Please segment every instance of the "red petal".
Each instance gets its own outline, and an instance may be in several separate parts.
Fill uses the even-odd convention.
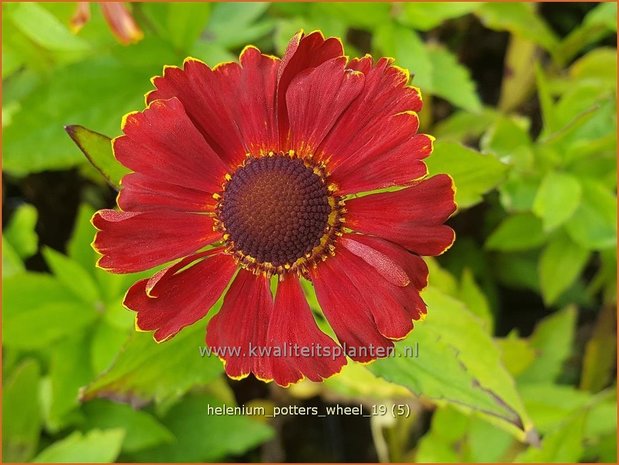
[[[272,353],[267,362],[270,367],[270,374],[277,384],[287,386],[305,377],[312,381],[318,382],[340,371],[342,366],[346,364],[346,359],[343,354],[343,349],[318,328],[299,282],[295,276],[289,276],[278,284],[273,313],[270,322],[266,342],[268,347],[273,350],[290,350],[290,355],[282,356]]]
[[[352,171],[353,167],[381,155],[401,145],[415,134],[418,128],[418,122],[414,114],[421,110],[421,99],[417,89],[407,86],[408,74],[399,68],[392,66],[392,60],[383,58],[373,65],[371,57],[366,57],[359,60],[353,60],[348,64],[349,68],[365,74],[365,85],[359,96],[342,116],[320,149],[319,158],[330,159],[330,168],[334,176],[339,168],[346,172]],[[421,157],[415,152],[407,153],[409,161]],[[395,116],[402,114],[406,116]]]
[[[131,173],[123,177],[121,190],[118,199],[118,206],[125,211],[137,211],[170,210],[190,212],[213,211],[217,202],[209,195],[204,192],[186,187],[168,183],[137,173]]]
[[[269,285],[269,280],[263,276],[256,276],[246,270],[240,270],[225,296],[222,308],[211,320],[208,325],[206,340],[207,344],[220,358],[224,360],[226,373],[233,378],[241,378],[246,376],[251,372],[262,379],[269,378],[269,370],[264,365],[265,361],[263,357],[251,355],[252,347],[256,350],[265,347],[266,338],[269,321],[273,308],[273,301]]]
[[[355,360],[365,362],[387,355],[394,345],[378,331],[372,312],[362,294],[353,283],[349,276],[350,270],[345,267],[349,260],[342,259],[342,254],[338,253],[335,257],[331,257],[310,272],[311,278],[315,288],[317,297],[325,316],[340,342],[345,345],[348,356]],[[364,292],[374,292],[371,287]]]
[[[349,106],[362,90],[364,78],[363,73],[345,70],[346,58],[340,57],[328,61],[317,67],[299,74],[290,84],[286,96],[290,129],[289,147],[294,148],[302,156],[314,152],[329,132],[339,117]]]
[[[411,282],[406,273],[400,265],[388,256],[356,239],[358,235],[347,234],[340,240],[340,244],[345,247],[351,252],[361,258],[374,268],[388,281],[395,285],[405,287]]]
[[[286,107],[286,95],[289,85],[296,76],[306,70],[314,68],[331,59],[343,56],[343,49],[341,41],[336,38],[325,39],[320,31],[316,31],[306,36],[301,32],[297,33],[290,41],[278,71],[277,98],[277,115],[279,123],[279,130],[283,145],[285,145],[288,132],[288,113]]]
[[[344,195],[369,191],[394,186],[406,185],[427,175],[427,168],[422,159],[428,156],[432,150],[432,140],[429,136],[422,134],[417,134],[411,137],[407,136],[402,140],[395,134],[392,141],[400,141],[400,144],[381,152],[375,150],[379,144],[366,151],[375,155],[370,158],[361,156],[362,161],[356,164],[348,163],[344,165],[352,167],[347,170],[335,168],[330,179],[338,186],[338,195]]]
[[[159,343],[175,335],[184,327],[192,324],[204,317],[229,283],[237,268],[230,256],[211,251],[208,255],[200,254],[189,257],[175,265],[156,274],[156,282],[153,289],[153,279],[139,281],[130,288],[124,300],[125,307],[137,312],[136,325],[140,330],[149,331],[155,330],[154,337]],[[201,260],[187,268],[186,267],[197,260]]]
[[[425,313],[425,305],[419,296],[418,291],[410,284],[404,287],[392,284],[382,277],[376,269],[359,257],[352,254],[347,250],[340,248],[338,252],[343,270],[347,270],[349,278],[359,291],[371,312],[373,318],[378,329],[383,336],[392,339],[403,339],[413,328],[413,319],[418,319],[422,313]]]
[[[395,263],[402,267],[413,286],[418,290],[422,290],[427,286],[428,280],[428,269],[426,264],[421,257],[410,252],[404,248],[398,245],[380,238],[358,234],[345,235],[345,237],[361,243],[383,254],[388,257]],[[366,260],[371,265],[386,278],[379,267],[374,266],[370,261]]]
[[[227,169],[221,160],[213,151],[187,116],[181,103],[176,99],[153,101],[144,112],[128,114],[124,119],[123,130],[126,135],[114,140],[114,152],[117,159],[132,170],[162,181],[212,193],[220,190]]]
[[[177,97],[183,104],[189,116],[211,146],[231,168],[235,168],[244,160],[246,153],[269,150],[277,150],[278,135],[275,120],[275,101],[276,75],[279,65],[279,59],[261,54],[256,48],[247,47],[240,57],[240,63],[224,63],[212,69],[205,64],[195,59],[186,59],[183,68],[165,67],[163,77],[156,77],[153,81],[157,89],[148,94],[147,101],[163,98]]]
[[[452,245],[455,236],[452,229],[442,224],[455,210],[453,181],[446,175],[438,175],[422,181],[410,187],[398,191],[364,196],[346,202],[346,226],[360,232],[385,238],[421,255],[439,255]]]
[[[265,154],[279,149],[279,135],[277,127],[275,112],[276,83],[280,60],[272,56],[264,55],[255,47],[246,47],[240,56],[241,71],[237,89],[236,103],[233,107],[235,120],[238,122],[244,143],[245,152],[255,154]]]
[[[93,216],[92,223],[98,229],[93,246],[102,256],[97,264],[102,268],[117,273],[129,273],[144,270],[190,254],[220,238],[220,233],[213,231],[213,219],[208,215],[168,211],[163,211],[140,213],[109,210],[100,210]]]
[[[157,89],[147,94],[147,102],[175,97],[181,101],[189,117],[202,134],[208,143],[229,167],[234,167],[243,160],[245,154],[240,133],[235,123],[231,109],[235,96],[234,84],[238,83],[240,67],[237,63],[226,63],[212,70],[205,64],[195,59],[189,59],[184,62],[183,69],[175,67],[165,67],[163,76],[155,77],[152,81]]]

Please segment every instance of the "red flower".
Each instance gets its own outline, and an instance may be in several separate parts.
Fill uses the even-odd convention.
[[[92,218],[98,232],[94,243],[102,268],[118,273],[135,272],[180,259],[151,278],[137,282],[126,294],[125,305],[137,313],[136,326],[162,342],[205,316],[229,285],[221,309],[208,323],[206,342],[224,361],[227,374],[235,378],[252,374],[285,386],[304,377],[317,382],[339,371],[346,362],[344,354],[363,363],[387,354],[394,341],[405,337],[427,310],[418,292],[426,286],[428,270],[420,255],[441,255],[454,241],[454,230],[442,224],[455,211],[453,181],[446,174],[428,178],[423,159],[432,151],[432,137],[417,133],[422,102],[418,89],[408,86],[409,74],[384,58],[374,62],[370,56],[347,61],[339,40],[316,33],[294,35],[282,60],[247,46],[238,62],[225,63],[212,68],[190,57],[182,68],[168,67],[153,82],[156,88],[147,95],[148,109],[125,116],[122,135],[113,142],[116,159],[135,172],[124,177],[118,203],[122,211],[102,210]],[[320,330],[303,293],[301,280],[311,281],[323,312],[339,343]],[[362,196],[357,194],[393,186],[405,188]],[[275,298],[270,289],[271,276],[278,277]]]

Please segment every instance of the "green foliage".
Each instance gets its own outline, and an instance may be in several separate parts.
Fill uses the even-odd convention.
[[[115,159],[113,152],[110,138],[107,137],[78,125],[65,126],[66,131],[95,168],[99,171],[112,186],[119,188],[122,177],[130,171]]]
[[[424,321],[417,324],[414,332],[399,344],[396,356],[373,363],[370,368],[374,373],[394,383],[404,385],[415,394],[474,410],[499,418],[502,427],[523,440],[531,425],[513,386],[513,381],[501,363],[500,351],[483,328],[480,320],[474,317],[462,303],[430,287],[423,296],[432,311]],[[406,349],[419,345],[419,358],[407,354]]]
[[[278,423],[263,417],[208,415],[208,406],[236,405],[235,394],[247,397],[242,384],[224,380],[219,359],[199,356],[207,318],[160,345],[134,328],[134,314],[121,305],[128,286],[151,273],[118,276],[96,268],[91,218],[96,208],[111,206],[112,191],[128,171],[113,158],[110,138],[119,135],[122,114],[144,108],[143,96],[164,65],[179,65],[189,55],[213,64],[236,59],[245,45],[254,44],[266,53],[282,55],[290,37],[300,29],[341,37],[348,56],[388,56],[411,73],[411,83],[422,91],[421,131],[435,136],[434,152],[427,160],[430,175],[447,172],[455,180],[458,211],[450,222],[459,235],[453,248],[442,257],[429,259],[430,287],[423,292],[429,314],[405,340],[396,343],[396,356],[365,365],[349,363],[340,374],[320,384],[304,382],[284,392],[275,387],[249,394],[266,406],[320,395],[327,402],[412,406],[410,418],[376,417],[370,423],[378,457],[400,462],[617,462],[616,371],[617,111],[616,2],[574,6],[570,14],[551,19],[546,6],[524,3],[328,3],[182,3],[130,3],[129,8],[145,37],[129,47],[118,43],[106,23],[99,4],[90,4],[92,19],[77,33],[69,26],[75,3],[8,3],[3,5],[2,30],[4,222],[3,237],[3,459],[21,462],[188,462],[260,460],[254,449],[267,441],[283,443]],[[55,218],[51,211],[57,191],[46,189],[47,170],[79,179],[75,205],[80,203],[71,237],[53,238]],[[313,308],[319,312],[315,296],[308,295]]]
[[[3,446],[2,450],[4,460],[8,462],[23,462],[28,460],[36,453],[42,422],[38,397],[38,392],[40,380],[40,369],[36,361],[30,359],[24,361],[13,373],[4,387],[2,398],[3,406]]]
[[[44,450],[33,460],[37,463],[62,462],[76,462],[83,461],[88,462],[109,463],[114,461],[118,456],[123,439],[124,433],[122,429],[112,429],[104,431],[93,430],[84,435],[78,432],[74,432],[70,436],[55,443]]]

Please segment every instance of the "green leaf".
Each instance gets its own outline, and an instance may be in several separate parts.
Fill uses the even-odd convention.
[[[139,454],[138,461],[144,462],[202,462],[219,461],[227,457],[242,454],[273,437],[273,430],[267,425],[254,420],[247,416],[241,415],[217,415],[208,413],[209,406],[214,408],[222,405],[221,401],[210,397],[193,395],[186,398],[171,408],[163,418],[163,422],[176,437],[175,444],[159,446]]]
[[[391,56],[395,58],[395,64],[408,70],[413,78],[414,85],[421,87],[422,92],[431,92],[433,88],[432,85],[432,63],[429,52],[422,40],[414,31],[403,27],[390,25],[386,25],[378,28],[372,38],[374,50],[379,54],[385,56]]]
[[[48,169],[62,169],[83,163],[84,158],[65,135],[62,127],[68,124],[78,123],[104,133],[118,133],[122,115],[130,111],[143,107],[143,95],[150,88],[149,78],[161,70],[161,63],[173,63],[177,60],[171,53],[168,45],[159,40],[146,38],[137,45],[116,50],[113,56],[103,54],[61,68],[48,79],[42,80],[36,88],[21,100],[19,110],[12,115],[11,124],[4,128],[3,170],[19,176]],[[118,80],[122,75],[122,84]]]
[[[597,318],[591,337],[586,343],[585,348],[580,385],[581,389],[596,392],[607,386],[614,377],[617,353],[617,338],[615,330],[616,326],[616,310],[614,305],[606,305],[603,306]]]
[[[610,249],[616,247],[617,237],[617,197],[597,181],[583,180],[582,185],[583,191],[582,200],[579,207],[566,224],[566,228],[570,236],[575,242],[588,249],[593,250]]]
[[[507,217],[490,235],[486,241],[485,247],[490,250],[511,251],[519,251],[528,250],[539,246],[543,244],[546,238],[542,226],[542,222],[532,214],[525,213],[523,214],[518,214]]]
[[[94,430],[89,432],[84,435],[79,432],[75,432],[63,439],[53,444],[41,452],[33,461],[37,463],[79,462],[84,463],[92,462],[101,463],[111,463],[118,457],[125,433],[123,429],[111,429],[106,431]]]
[[[560,63],[567,63],[583,49],[589,45],[594,43],[606,36],[611,35],[617,31],[617,4],[614,2],[600,3],[588,13],[581,25],[573,29],[570,33],[561,43],[557,53]]]
[[[27,2],[29,3],[21,3],[17,6],[9,10],[10,19],[17,28],[40,47],[50,50],[58,51],[77,52],[81,54],[90,50],[88,43],[79,37],[71,33],[65,25],[64,25],[48,11],[42,6],[35,3]]]
[[[122,178],[126,174],[131,171],[119,163],[116,159],[113,153],[111,139],[108,137],[78,125],[65,126],[65,130],[91,163],[103,176],[111,185],[118,189]]]
[[[68,257],[48,247],[43,247],[43,255],[48,265],[57,279],[79,299],[88,304],[97,304],[100,300],[100,296],[99,291],[91,275],[78,263],[72,260]]]
[[[445,48],[435,46],[429,47],[429,56],[432,69],[432,84],[430,92],[447,100],[456,106],[471,112],[479,112],[482,108],[481,102],[477,93],[475,84],[471,77],[469,70],[459,63],[455,55]]]
[[[447,118],[443,119],[436,124],[433,129],[433,133],[438,140],[459,142],[463,143],[477,139],[487,130],[498,117],[498,113],[491,108],[485,107],[480,112],[472,113],[461,110],[455,112]]]
[[[26,270],[23,262],[21,258],[13,248],[13,246],[7,241],[5,237],[2,237],[2,277],[5,278],[18,274]]]
[[[482,195],[496,187],[504,178],[507,167],[492,156],[483,154],[454,142],[445,142],[437,141],[434,146],[433,154],[428,158],[427,163],[430,174],[447,173],[453,178],[456,186],[456,202],[459,208],[468,208],[482,201]]]
[[[3,458],[5,462],[26,462],[31,459],[36,451],[42,422],[39,407],[38,393],[40,377],[39,365],[34,360],[28,359],[19,365],[13,372],[9,379],[5,382],[2,394],[2,410],[3,436],[2,446]]]
[[[453,407],[446,405],[437,408],[432,417],[432,421],[430,431],[422,436],[419,442],[415,457],[415,461],[421,463],[453,463],[461,461],[463,453],[461,445],[466,441],[465,437],[470,426],[471,418]]]
[[[574,213],[580,204],[582,193],[582,188],[577,178],[567,173],[555,171],[550,171],[543,179],[534,201],[533,206],[533,211],[538,217],[542,219],[544,231],[552,231],[570,218]]]
[[[354,27],[363,29],[372,30],[381,25],[387,24],[392,20],[391,13],[392,7],[389,3],[369,2],[316,2],[310,7],[312,17],[318,20],[316,25],[319,25],[326,19],[331,17],[342,18],[349,27]]]
[[[581,412],[566,420],[562,427],[546,435],[543,440],[540,448],[529,448],[517,457],[516,461],[522,463],[577,463],[583,454],[583,444],[584,426],[586,418],[586,412]]]
[[[137,410],[127,405],[101,400],[96,400],[83,405],[86,421],[82,427],[87,430],[92,429],[109,429],[122,428],[126,431],[122,447],[123,452],[132,453],[164,443],[170,443],[176,440],[170,431],[166,428],[149,413]]]
[[[493,331],[493,315],[488,301],[483,292],[477,284],[471,271],[468,268],[463,271],[460,287],[459,297],[471,312],[479,317],[482,321],[483,326],[491,335]]]
[[[550,92],[549,86],[547,79],[543,70],[539,63],[535,63],[535,71],[538,94],[538,99],[540,103],[543,123],[543,128],[541,137],[551,134],[559,130],[562,126],[559,121],[560,115],[556,108],[554,101]]]
[[[502,364],[500,352],[488,333],[482,328],[480,320],[469,312],[460,302],[430,287],[422,295],[428,306],[428,316],[423,322],[419,322],[409,337],[397,344],[395,356],[375,361],[369,368],[372,372],[391,382],[405,386],[413,392],[438,402],[446,402],[483,413],[496,421],[498,425],[523,440],[531,426],[511,377]],[[406,350],[417,343],[419,348],[418,357],[411,357]]]
[[[511,35],[504,61],[504,69],[503,78],[501,84],[500,97],[498,105],[498,109],[506,113],[511,112],[521,106],[530,96],[535,84],[535,79],[534,68],[529,65],[537,59],[538,49],[537,45],[527,37],[516,35]]]
[[[180,396],[195,384],[208,382],[218,376],[222,371],[222,363],[215,357],[202,358],[198,348],[204,344],[204,324],[196,324],[182,331],[171,340],[159,344],[154,341],[151,333],[134,332],[110,368],[85,387],[81,395],[84,400],[100,397],[106,398],[125,399],[138,406],[154,399],[159,402]]]
[[[520,391],[527,410],[531,413],[532,419],[537,428],[544,434],[560,428],[563,422],[568,418],[580,410],[586,407],[592,400],[592,396],[588,393],[580,391],[572,386],[567,385],[551,384],[546,382],[540,383],[519,383],[519,391]]]
[[[394,56],[397,65],[409,70],[414,79],[414,84],[420,87],[423,93],[427,92],[438,95],[448,100],[455,105],[470,111],[479,112],[482,108],[479,98],[476,93],[474,84],[467,69],[459,64],[455,56],[445,48],[426,45],[414,31],[400,26],[386,25],[378,28],[373,37],[373,47],[379,55]]]
[[[60,283],[49,275],[36,273],[25,273],[4,279],[3,286],[3,343],[8,347],[27,349],[43,348],[67,336],[72,335],[91,323],[97,316],[94,308],[76,300],[71,292]]]
[[[562,233],[550,241],[541,254],[539,265],[540,285],[543,297],[546,305],[552,305],[557,299],[579,276],[587,262],[590,254],[588,250],[574,243],[566,234]]]
[[[446,20],[462,16],[474,11],[479,8],[482,3],[474,2],[461,3],[421,2],[415,2],[411,3],[407,2],[399,4],[402,11],[399,17],[401,22],[418,30],[428,30],[440,25]]]
[[[230,3],[218,3],[214,5],[211,14],[206,33],[210,36],[215,43],[229,49],[236,47],[243,46],[265,35],[273,29],[274,22],[270,20],[257,21],[260,16],[264,13],[270,4],[261,2],[241,3],[232,2]]]
[[[348,397],[360,397],[378,399],[390,399],[394,397],[402,397],[411,396],[410,392],[402,386],[388,382],[384,379],[376,376],[365,365],[354,363],[349,363],[342,368],[340,373],[326,380],[323,385],[327,391],[333,392]]]
[[[486,27],[498,30],[506,30],[516,35],[527,38],[542,46],[547,50],[551,52],[558,46],[558,38],[550,28],[544,21],[541,16],[536,14],[534,5],[526,3],[483,3],[475,12],[479,17]]]
[[[534,199],[537,194],[541,180],[534,175],[533,177],[511,171],[506,181],[499,186],[500,196],[501,203],[505,210],[511,213],[519,213],[530,212],[533,206]]]
[[[167,19],[167,35],[171,41],[176,47],[185,52],[189,51],[205,29],[210,16],[211,4],[198,2],[192,3],[181,3],[167,3],[168,12]]]
[[[507,337],[498,340],[497,343],[501,348],[502,352],[502,359],[506,368],[512,375],[516,376],[523,372],[534,360],[536,356],[535,350],[530,345],[526,339],[519,338],[513,330]]]
[[[483,136],[480,141],[481,150],[485,153],[490,152],[495,154],[503,163],[509,164],[524,170],[528,169],[532,165],[533,159],[533,154],[531,148],[531,140],[528,133],[530,122],[526,119],[513,117],[509,118],[505,117],[499,117]]]
[[[132,329],[131,326],[121,329],[111,324],[104,320],[98,324],[92,336],[90,347],[90,352],[91,364],[95,373],[101,373],[110,366],[123,346],[126,342]],[[127,313],[125,309],[122,309]]]
[[[540,382],[554,382],[561,372],[565,361],[571,355],[577,313],[575,307],[568,307],[563,310],[555,313],[541,321],[537,326],[530,339],[531,346],[538,352],[538,358],[518,377],[518,381],[523,383]]]
[[[55,344],[52,350],[49,372],[49,395],[45,411],[47,428],[52,431],[58,431],[75,422],[78,415],[76,411],[79,405],[78,399],[79,389],[91,379],[93,374],[90,365],[90,358],[87,350],[89,334],[78,333],[70,336]]]
[[[593,50],[582,57],[572,64],[569,70],[570,77],[576,80],[591,80],[596,82],[600,85],[609,90],[615,89],[617,80],[617,49],[609,47],[601,47]]]
[[[25,204],[19,207],[13,215],[8,225],[3,232],[3,239],[6,239],[20,258],[24,259],[29,257],[36,253],[38,246],[38,237],[35,228],[37,221],[38,213],[35,207],[31,205]]]

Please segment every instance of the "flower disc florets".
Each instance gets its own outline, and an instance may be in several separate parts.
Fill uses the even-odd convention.
[[[303,160],[294,156],[294,151],[286,153],[271,153],[267,156],[257,158],[249,155],[246,160],[233,174],[228,176],[221,193],[215,194],[218,200],[216,228],[223,231],[228,250],[247,269],[268,274],[302,271],[308,263],[323,259],[328,251],[342,221],[342,202],[331,195],[323,167],[311,164],[311,159]]]

